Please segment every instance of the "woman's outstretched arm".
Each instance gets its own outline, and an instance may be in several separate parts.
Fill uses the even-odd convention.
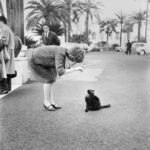
[[[79,71],[83,72],[83,67],[79,66],[78,67],[67,69],[65,71],[64,75],[67,74],[71,73],[75,71]]]
[[[66,56],[62,53],[58,53],[56,56],[55,61],[56,68],[59,76],[66,75],[64,74],[69,74],[75,71],[79,71],[83,72],[84,68],[83,70],[83,67],[79,66],[71,68],[67,68],[69,69],[65,68],[65,60]],[[72,66],[76,64],[77,63],[73,63],[73,65]]]

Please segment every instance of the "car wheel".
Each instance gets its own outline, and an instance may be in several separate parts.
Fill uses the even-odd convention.
[[[145,56],[145,51],[143,50],[142,50],[138,53],[143,56],[144,54]]]

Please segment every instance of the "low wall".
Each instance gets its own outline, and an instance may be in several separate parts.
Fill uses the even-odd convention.
[[[28,81],[29,79],[29,71],[27,57],[19,57],[15,59],[15,68],[17,72],[17,77],[13,78],[12,81],[12,86],[13,84],[17,85],[21,85]]]
[[[27,47],[24,45],[23,44],[22,48],[21,52],[20,52],[18,57],[16,58],[15,59],[15,68],[17,72],[17,76],[16,77],[12,79],[12,85],[21,85],[28,81],[30,77],[29,74],[29,70],[28,61],[26,55],[27,51]]]

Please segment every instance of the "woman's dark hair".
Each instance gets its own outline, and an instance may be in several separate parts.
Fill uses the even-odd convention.
[[[7,24],[7,20],[4,16],[0,16],[0,21],[1,21],[5,24]]]
[[[85,51],[78,46],[75,46],[75,47],[71,49],[69,54],[72,56],[77,63],[81,63],[83,60],[85,55]]]

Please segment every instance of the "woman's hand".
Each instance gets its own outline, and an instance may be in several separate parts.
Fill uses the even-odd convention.
[[[79,71],[83,72],[84,71],[84,67],[82,66],[77,66],[79,67],[69,68],[71,69],[66,69],[65,74],[67,74],[71,73],[75,71]]]
[[[84,70],[85,69],[81,66],[77,66],[79,67],[76,67],[76,70],[83,72]]]

